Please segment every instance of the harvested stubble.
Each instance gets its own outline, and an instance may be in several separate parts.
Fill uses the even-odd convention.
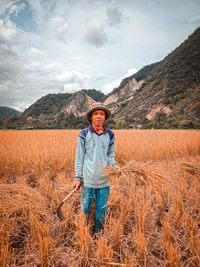
[[[47,212],[45,198],[39,193],[28,186],[17,184],[5,185],[7,184],[0,184],[0,201],[1,239],[1,266],[7,266],[27,264],[33,260],[33,253],[36,262],[41,263],[42,267],[46,265],[48,255],[52,245],[52,241],[49,235],[49,229],[50,223]],[[28,250],[30,254],[26,254]],[[32,246],[33,243],[36,247]]]
[[[117,224],[117,218],[119,219],[123,228],[123,249],[119,252],[122,256],[125,244],[130,244],[127,249],[130,255],[136,254],[135,264],[154,266],[179,266],[179,264],[184,264],[184,266],[198,266],[200,263],[200,222],[200,184],[191,171],[199,169],[198,160],[195,165],[187,164],[189,175],[177,167],[185,166],[185,163],[174,164],[173,173],[169,172],[164,172],[164,163],[160,164],[160,171],[157,165],[149,163],[147,164],[136,162],[129,163],[120,170],[112,168],[109,168],[106,175],[111,175],[113,183],[110,200],[110,211],[112,214],[112,227],[109,232],[109,237],[112,243],[114,231]],[[120,240],[122,235],[119,235]],[[157,183],[155,181],[158,177]]]
[[[62,210],[67,220],[63,223],[59,221],[56,215],[56,209],[61,200],[72,190],[73,168],[78,131],[54,131],[12,132],[0,133],[0,143],[1,147],[0,156],[0,218],[1,222],[0,231],[1,266],[54,266],[180,266],[198,266],[200,262],[200,240],[200,192],[199,165],[200,161],[198,139],[199,133],[194,131],[116,131],[116,159],[120,162],[121,170],[109,168],[106,174],[110,174],[111,184],[111,191],[108,204],[108,212],[104,232],[94,239],[90,231],[93,225],[91,217],[89,226],[86,226],[84,217],[80,213],[80,192],[76,193],[63,205]],[[129,138],[129,145],[124,141]],[[93,210],[91,216],[95,215]]]

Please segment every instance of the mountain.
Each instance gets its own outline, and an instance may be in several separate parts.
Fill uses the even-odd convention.
[[[15,109],[8,107],[4,106],[0,106],[0,117],[4,116],[5,117],[14,117],[20,114],[20,112]]]
[[[44,96],[38,100],[28,108],[22,113],[21,112],[20,118],[23,119],[29,117],[37,118],[43,115],[46,116],[50,116],[55,115],[65,106],[66,100],[72,96],[72,94],[68,94],[68,93],[63,94],[59,93],[60,94],[49,94],[45,96]]]
[[[80,91],[83,91],[85,93],[94,100],[98,102],[104,102],[107,97],[108,96],[104,94],[100,91],[95,89],[83,89]]]
[[[8,122],[20,114],[20,112],[15,109],[8,107],[4,106],[0,106],[0,129],[3,128],[7,128],[8,124],[11,124],[9,123]]]
[[[148,128],[200,128],[200,43],[200,28],[198,28],[192,35],[155,67],[147,76],[142,85],[135,93],[133,97],[127,101],[121,102],[119,99],[112,108],[114,113],[114,120],[118,122],[117,127],[125,127],[129,124],[140,124]],[[123,90],[124,86],[120,89]]]
[[[108,95],[105,101],[104,102],[105,105],[108,105],[112,103],[120,102],[124,100],[127,101],[127,99],[132,99],[132,97],[135,93],[142,85],[149,74],[158,66],[160,62],[159,62],[149,65],[145,66],[140,70],[136,73],[129,77],[123,79],[118,87],[113,89],[114,90],[110,93]]]
[[[53,129],[62,128],[60,129],[69,128],[80,128],[84,127],[88,125],[88,123],[84,116],[88,110],[95,101],[88,95],[95,95],[95,99],[99,102],[106,96],[102,93],[94,89],[84,90],[71,94],[66,93],[64,94],[49,94],[41,98],[29,107],[16,118],[9,121],[7,128],[26,129]]]
[[[27,129],[31,129],[40,128],[44,129],[69,128],[82,128],[88,125],[85,115],[88,110],[95,101],[102,102],[110,108],[112,112],[112,116],[105,125],[114,128],[127,128],[131,127],[146,128],[200,128],[200,32],[200,27],[184,42],[161,61],[144,67],[133,75],[122,80],[119,87],[113,89],[110,94],[105,95],[100,91],[93,89],[84,89],[78,92],[71,94],[48,94],[37,101],[22,113],[16,117],[11,118],[2,126],[6,128]]]

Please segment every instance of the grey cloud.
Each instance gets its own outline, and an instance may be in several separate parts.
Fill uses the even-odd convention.
[[[6,44],[2,42],[1,44],[1,35],[0,37],[0,60],[2,61],[1,57],[5,57],[5,58],[13,56],[11,57],[17,57],[17,53],[7,44]]]
[[[103,47],[108,41],[107,35],[106,34],[102,28],[100,27],[91,27],[86,34],[85,39],[87,43],[96,47]]]
[[[200,18],[196,19],[192,21],[192,25],[197,25],[199,28],[200,24]]]
[[[8,42],[6,43],[4,38],[0,38],[0,105],[15,107],[22,111],[26,107],[31,103],[42,96],[50,92],[56,92],[56,90],[63,87],[63,83],[62,83],[56,79],[55,71],[50,71],[46,65],[43,65],[39,68],[34,68],[34,64],[27,65],[27,59],[25,56],[21,57],[19,52],[15,51],[12,46]],[[39,69],[39,71],[36,70]]]
[[[115,26],[121,24],[123,17],[122,13],[115,7],[116,8],[107,8],[107,22],[109,26]]]
[[[18,1],[8,0],[1,0],[0,3],[0,14],[4,14],[5,11],[12,6],[12,4],[17,2]]]
[[[109,83],[109,80],[114,80],[126,69],[130,68],[134,64],[138,68],[143,65],[152,63],[163,57],[184,39],[186,34],[199,24],[199,0],[190,1],[186,0],[169,1],[151,0],[126,0],[122,1],[110,0],[36,0],[0,0],[0,14],[4,14],[0,20],[0,105],[8,105],[22,109],[44,95],[51,92],[66,91],[70,88],[74,90],[79,87],[86,88],[106,88],[104,83]],[[32,19],[27,19],[21,12],[17,18],[24,19],[24,24],[30,24],[30,28],[37,24],[37,31],[33,32],[20,30],[12,23],[7,23],[10,8],[23,2],[27,3],[24,11],[28,15],[32,14]],[[75,75],[61,76],[60,81],[57,77],[63,73],[65,68],[69,70],[77,68],[80,72],[85,71],[91,76],[88,80]],[[55,17],[61,17],[69,24],[67,28],[62,22],[49,30],[49,20]],[[117,34],[122,42],[115,43],[115,46],[108,45],[96,53],[95,49],[88,49],[88,44],[98,48],[105,46],[108,42],[113,44]],[[35,47],[44,52],[42,57],[30,52],[30,47]],[[49,63],[57,61],[63,64],[63,69],[58,67],[50,68]],[[84,24],[87,18],[93,18],[93,22]],[[117,33],[112,29],[120,25]],[[85,42],[80,42],[80,33]],[[67,39],[66,43],[56,41]],[[183,26],[180,17],[185,19]],[[72,60],[75,56],[79,59]],[[98,72],[103,74],[98,76]],[[176,34],[179,29],[180,33]]]
[[[101,74],[98,74],[92,78],[92,81],[100,81],[105,79],[105,76]]]
[[[12,71],[7,72],[7,77],[5,74],[5,69],[3,79],[5,80],[0,79],[0,105],[7,105],[15,107],[19,106],[21,111],[25,108],[31,103],[38,99],[42,96],[48,93],[55,93],[59,91],[59,89],[63,88],[63,83],[59,82],[54,78],[52,78],[52,74],[48,74],[44,72],[42,73],[32,73],[26,74],[24,68],[17,72],[17,69],[13,69]],[[14,71],[15,72],[13,76],[11,75]],[[12,80],[11,77],[12,76]]]
[[[65,82],[58,80],[57,75],[63,72],[63,65],[53,62],[49,64],[32,60],[30,53],[27,53],[29,50],[28,44],[24,38],[24,36],[20,35],[19,38],[23,44],[21,48],[16,48],[15,43],[12,44],[11,40],[4,37],[2,33],[4,29],[3,27],[0,33],[0,105],[8,106],[16,108],[21,111],[22,111],[41,97],[49,93],[57,93],[64,89]],[[79,79],[73,76],[73,80],[71,86]]]
[[[22,111],[35,101],[40,98],[40,97],[49,93],[57,93],[65,89],[65,82],[61,80],[58,80],[57,76],[63,72],[63,65],[53,61],[49,63],[36,61],[32,57],[32,53],[29,53],[29,40],[30,36],[22,34],[18,31],[8,39],[5,33],[8,29],[12,32],[12,23],[9,28],[5,24],[1,24],[0,39],[0,105],[14,107],[21,111]],[[77,84],[78,77],[76,77],[75,73],[70,85],[72,87]],[[17,44],[21,42],[21,46]]]
[[[17,61],[18,57],[17,53],[9,45],[9,44],[2,43],[1,45],[0,43],[0,84],[2,80],[3,81],[8,80],[13,80],[16,75],[18,71],[17,69],[20,67],[19,64],[16,67],[15,62]],[[1,39],[0,37],[0,41],[1,43]]]

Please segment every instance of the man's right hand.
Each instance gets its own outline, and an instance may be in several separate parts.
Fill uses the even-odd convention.
[[[76,188],[76,191],[78,191],[80,187],[81,183],[80,181],[75,181],[73,184],[73,188]]]

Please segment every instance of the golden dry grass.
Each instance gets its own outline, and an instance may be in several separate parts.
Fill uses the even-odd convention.
[[[84,217],[80,210],[80,192],[75,193],[61,208],[67,221],[60,222],[56,214],[56,209],[61,200],[72,190],[72,184],[74,177],[74,162],[78,131],[65,131],[61,130],[45,131],[0,131],[0,266],[164,266],[200,266],[200,135],[200,131],[172,130],[123,130],[115,131],[116,143],[116,159],[121,166],[120,170],[108,168],[107,172],[110,176],[112,186],[108,204],[109,211],[106,220],[104,232],[95,239],[91,234],[91,229],[93,222],[94,206],[89,226],[86,226]]]

